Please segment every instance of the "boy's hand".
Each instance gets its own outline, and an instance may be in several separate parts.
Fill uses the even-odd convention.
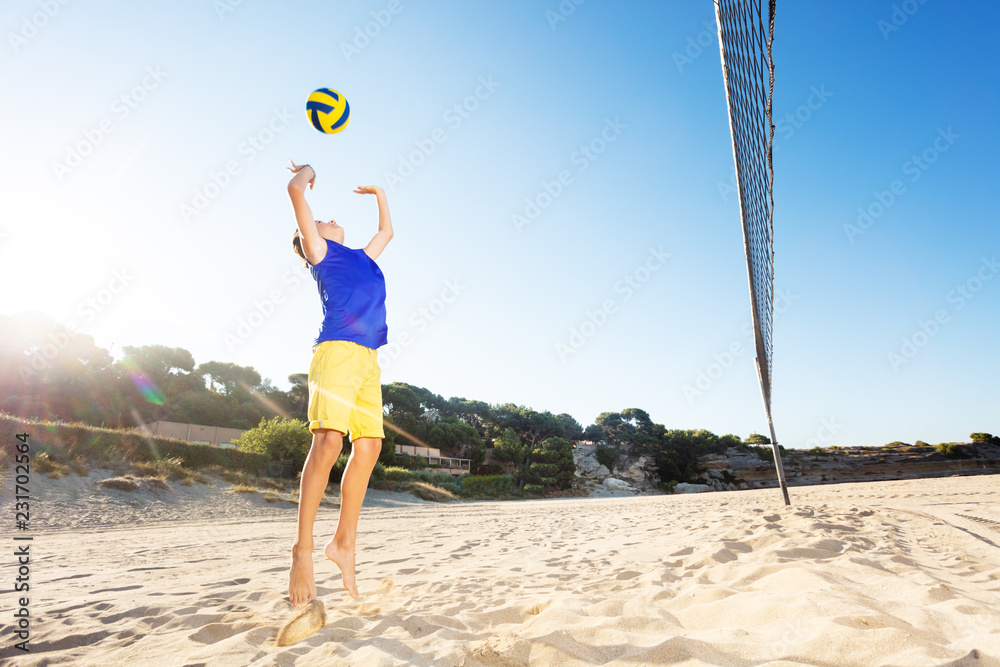
[[[360,194],[374,194],[377,196],[384,196],[384,190],[379,186],[358,186],[353,192]]]
[[[290,160],[292,167],[287,168],[295,175],[291,182],[295,182],[297,176],[299,181],[302,181],[307,175],[311,174],[311,178],[309,178],[308,183],[310,189],[313,189],[316,175],[314,170],[309,164],[301,165],[297,165],[292,161]],[[305,169],[309,170],[299,178],[299,175]]]

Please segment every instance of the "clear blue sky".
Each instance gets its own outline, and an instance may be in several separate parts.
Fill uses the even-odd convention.
[[[164,344],[189,349],[198,363],[215,360],[251,365],[282,388],[289,373],[306,371],[321,315],[316,288],[289,249],[294,223],[285,191],[287,159],[314,164],[319,178],[309,197],[317,217],[340,221],[349,247],[362,247],[376,230],[375,201],[350,192],[358,184],[380,184],[387,189],[396,235],[379,261],[387,280],[390,345],[382,350],[383,382],[406,381],[441,394],[570,413],[586,427],[602,411],[639,407],[670,428],[702,428],[744,436],[766,429],[748,335],[749,303],[737,201],[728,184],[734,172],[712,2],[584,3],[558,22],[559,2],[240,2],[201,0],[160,3],[9,0],[1,10],[0,84],[5,92],[0,137],[0,271],[4,314],[36,309],[79,328],[119,356],[123,345]],[[784,296],[774,325],[774,419],[780,442],[791,447],[963,440],[974,430],[999,432],[997,332],[1000,328],[997,126],[1000,9],[989,2],[778,3],[775,33],[775,181],[776,289]],[[352,106],[351,124],[339,135],[323,136],[306,123],[305,97],[319,86],[341,90]],[[535,216],[518,230],[512,215]]]

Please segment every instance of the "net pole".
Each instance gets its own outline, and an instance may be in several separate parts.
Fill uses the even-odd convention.
[[[763,392],[764,386],[761,374],[760,362],[759,358],[755,360],[759,378],[761,382],[762,394],[765,399],[764,403],[773,455],[779,484],[786,507],[791,505],[778,441],[776,437],[772,418],[769,403],[766,396]]]

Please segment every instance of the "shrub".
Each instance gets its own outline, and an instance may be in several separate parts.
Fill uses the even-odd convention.
[[[974,444],[989,444],[1000,445],[1000,438],[989,433],[979,432],[970,434],[971,439]]]
[[[115,466],[125,463],[153,462],[164,458],[179,458],[187,468],[196,469],[214,466],[260,475],[265,469],[267,456],[253,452],[245,452],[208,445],[194,444],[177,439],[149,436],[138,429],[111,429],[78,424],[25,419],[3,414],[0,418],[0,439],[13,440],[13,432],[31,432],[30,446],[39,455],[44,451],[55,461],[67,464],[78,474],[86,474],[86,463],[108,463]]]
[[[505,471],[504,467],[499,464],[494,462],[485,465],[486,469],[486,475],[492,476],[493,475],[504,475]]]
[[[544,492],[544,488],[542,485],[534,484],[526,484],[523,490],[524,490],[525,494],[531,496],[541,496]]]
[[[329,479],[329,483],[333,483],[340,484],[342,479],[343,473],[348,461],[348,455],[343,453],[342,453],[332,467]]]
[[[459,483],[453,481],[438,486],[438,487],[450,493],[457,498],[462,493],[462,488]]]
[[[447,484],[454,483],[455,479],[450,473],[438,472],[428,470],[426,471],[418,471],[415,475],[418,480],[437,486],[443,486]]]
[[[328,483],[341,484],[344,472],[349,460],[349,455],[343,452],[338,459],[333,465],[329,476]],[[385,482],[387,478],[387,468],[377,460],[369,478],[369,487]]]
[[[930,445],[924,441],[918,440],[914,443],[915,448],[916,447],[930,447]]]
[[[133,464],[132,468],[137,475],[141,477],[160,477],[171,480],[183,480],[191,477],[191,472],[183,467],[183,460],[179,457],[169,457],[150,462],[141,462]]]
[[[69,473],[69,466],[54,460],[48,453],[43,451],[38,454],[34,460],[35,471],[41,473],[48,473],[52,478],[57,479]]]
[[[464,496],[471,497],[504,497],[508,495],[512,492],[512,478],[508,475],[491,475],[487,476],[465,475],[461,479],[462,492]]]
[[[402,467],[396,466],[384,466],[384,480],[390,482],[407,482],[416,479],[415,473]]]
[[[396,465],[411,470],[419,470],[426,469],[427,467],[426,459],[422,457],[409,455],[404,453],[396,454]]]
[[[899,441],[893,441],[893,442],[886,444],[885,447],[907,447],[912,446],[907,443]]]
[[[759,459],[770,462],[774,462],[774,455],[772,446],[768,445],[769,446],[756,446],[756,453]],[[779,444],[778,446],[779,452],[783,457],[787,454],[787,450]],[[839,449],[836,447],[831,447],[831,449]],[[824,451],[824,455],[831,455],[826,453]]]
[[[970,455],[966,448],[955,443],[942,443],[935,446],[935,451],[943,454],[947,457],[957,459],[968,458]]]
[[[596,460],[602,465],[604,465],[609,471],[613,472],[615,468],[618,458],[618,450],[615,448],[602,445],[598,445],[595,455]]]
[[[439,502],[443,502],[457,500],[456,496],[448,490],[420,481],[415,481],[407,484],[407,489],[415,496],[422,499]]]
[[[74,474],[81,476],[86,476],[89,472],[89,467],[85,459],[82,456],[78,455],[76,457],[70,460],[67,464]]]
[[[244,433],[234,442],[240,451],[263,454],[272,460],[291,459],[298,468],[304,464],[310,447],[312,437],[305,422],[298,420],[286,420],[276,417],[269,420],[263,417],[257,426]]]

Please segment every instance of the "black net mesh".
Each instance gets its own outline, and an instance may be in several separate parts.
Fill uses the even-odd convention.
[[[716,14],[719,28],[722,60],[738,184],[739,200],[748,270],[756,349],[762,391],[767,412],[770,418],[771,394],[773,296],[773,243],[772,148],[774,127],[772,122],[773,68],[771,52],[775,3],[761,0],[715,0]]]

